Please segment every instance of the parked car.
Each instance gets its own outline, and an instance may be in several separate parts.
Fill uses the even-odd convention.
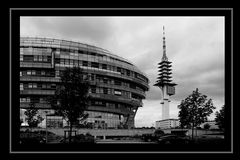
[[[144,134],[142,135],[142,139],[147,142],[149,142],[158,141],[159,137],[163,136],[164,134],[164,132],[162,130],[158,129],[156,130],[155,131],[155,132],[151,134]]]
[[[169,135],[166,135],[159,137],[157,142],[160,144],[190,144],[191,142],[190,138],[187,136],[180,136],[171,134],[167,134]]]

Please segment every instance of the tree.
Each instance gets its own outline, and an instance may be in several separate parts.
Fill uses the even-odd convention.
[[[206,131],[207,130],[211,127],[210,126],[207,122],[206,125],[205,123],[203,127]]]
[[[39,115],[37,115],[38,111],[39,110],[35,107],[35,103],[31,102],[29,103],[30,107],[27,109],[26,110],[24,113],[27,117],[26,116],[26,120],[30,128],[37,127],[39,123],[41,123],[42,122],[44,118],[43,118]]]
[[[193,139],[194,128],[207,121],[207,117],[212,113],[215,108],[211,99],[207,99],[207,96],[200,93],[199,92],[197,87],[196,90],[184,100],[183,99],[180,105],[178,105],[178,107],[180,110],[178,115],[180,120],[181,127],[184,128],[184,127],[187,128],[191,127],[192,129],[192,137]]]
[[[60,74],[61,81],[59,85],[56,90],[55,94],[56,95],[51,98],[47,99],[55,110],[57,115],[63,116],[69,123],[70,124],[70,128],[69,141],[71,144],[72,131],[73,125],[77,123],[78,119],[82,120],[87,118],[86,114],[84,114],[84,110],[85,111],[88,104],[89,98],[88,94],[89,86],[90,86],[88,81],[84,74],[82,69],[77,67],[72,67],[74,68],[67,68],[63,71],[61,75]]]
[[[215,112],[216,118],[215,117],[216,125],[218,125],[220,130],[221,129],[224,129],[225,127],[225,106],[224,104],[219,112],[217,110],[216,114]]]

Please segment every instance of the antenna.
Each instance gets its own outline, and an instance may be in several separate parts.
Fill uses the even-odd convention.
[[[163,25],[163,54],[162,61],[168,61],[168,59],[166,55],[166,43],[165,38],[166,40],[165,35],[165,29]]]

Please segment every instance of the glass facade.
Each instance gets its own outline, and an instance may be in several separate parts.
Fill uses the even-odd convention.
[[[90,82],[91,86],[89,92],[92,98],[88,110],[92,114],[102,114],[98,116],[105,117],[105,118],[94,118],[94,116],[88,118],[88,121],[92,123],[97,124],[104,128],[116,128],[119,124],[124,124],[130,128],[134,127],[134,117],[138,107],[142,107],[142,101],[145,97],[145,92],[149,89],[148,85],[149,81],[145,74],[140,71],[137,67],[127,60],[111,53],[105,49],[80,43],[63,40],[43,38],[21,37],[20,42],[20,107],[24,109],[28,107],[29,102],[35,102],[40,109],[50,109],[50,108],[45,99],[48,95],[54,95],[56,87],[60,81],[60,76],[66,67],[70,67],[77,66],[83,69],[86,76]],[[113,115],[119,118],[106,118],[106,116]]]

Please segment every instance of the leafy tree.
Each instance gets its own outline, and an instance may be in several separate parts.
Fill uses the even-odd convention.
[[[77,67],[72,67],[74,68],[66,68],[60,76],[61,80],[60,84],[59,85],[56,90],[55,95],[54,97],[47,99],[55,110],[57,115],[63,116],[69,123],[70,124],[70,128],[69,141],[71,144],[72,131],[73,125],[77,124],[78,120],[80,119],[81,121],[87,118],[87,115],[83,113],[85,111],[88,104],[89,98],[88,94],[89,86],[90,86],[88,81],[84,74],[82,69]]]
[[[180,110],[178,115],[180,120],[181,127],[184,128],[192,128],[192,137],[193,139],[194,128],[198,126],[204,122],[207,121],[207,117],[212,113],[215,108],[211,99],[207,99],[207,96],[200,93],[199,92],[197,87],[196,90],[184,100],[183,99],[180,105],[178,105],[178,107]]]
[[[215,112],[216,118],[215,117],[216,125],[218,125],[220,130],[221,129],[224,129],[225,127],[225,105],[223,105],[223,106],[219,112],[217,110],[216,114]]]
[[[207,122],[206,125],[205,123],[203,127],[206,131],[207,130],[211,127],[210,126]]]
[[[27,109],[26,110],[24,113],[27,117],[26,116],[26,120],[30,128],[37,127],[39,123],[40,123],[45,119],[43,118],[39,115],[37,115],[38,111],[39,110],[35,107],[35,103],[31,102],[29,103],[30,107]]]

